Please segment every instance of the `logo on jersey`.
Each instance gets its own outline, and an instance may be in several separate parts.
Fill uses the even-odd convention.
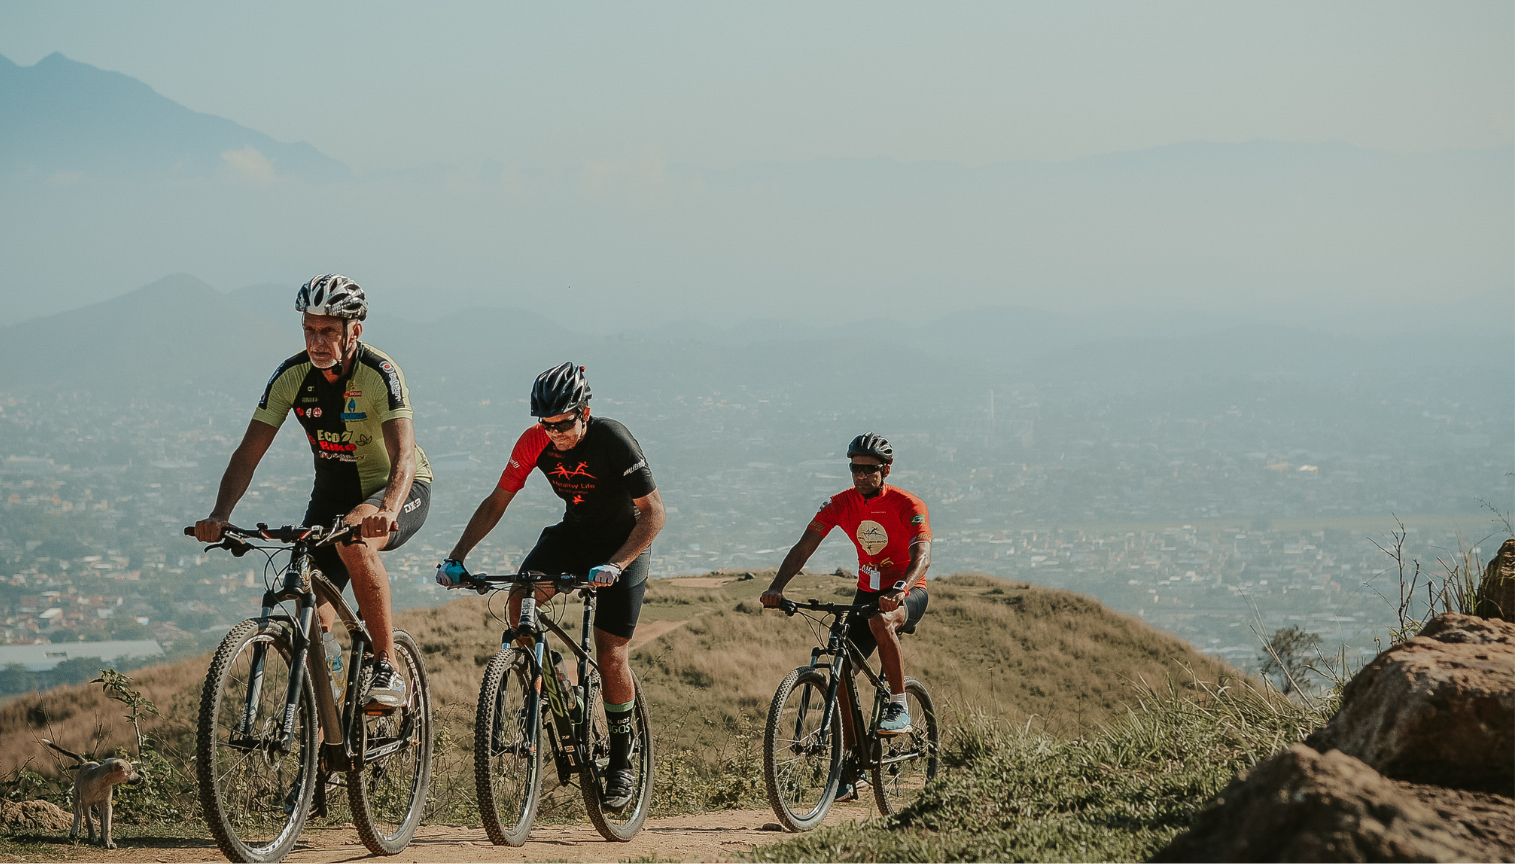
[[[889,542],[889,537],[884,527],[877,522],[870,520],[864,520],[858,527],[855,532],[856,541],[865,553],[872,556],[885,549]]]
[[[341,415],[342,421],[359,421],[366,420],[368,415],[364,412],[358,410],[356,399],[348,399],[346,406]]]
[[[567,469],[562,462],[557,464],[554,468],[550,469],[549,474],[554,477],[565,480],[575,477],[586,477],[592,479],[598,479],[593,475],[586,471],[588,463],[584,461],[577,463],[574,469]]]
[[[918,525],[923,524],[926,520],[925,516],[920,513],[914,515],[911,519],[911,525]]]
[[[308,418],[313,419],[320,418],[323,414],[321,407],[294,407],[295,415],[301,418]]]

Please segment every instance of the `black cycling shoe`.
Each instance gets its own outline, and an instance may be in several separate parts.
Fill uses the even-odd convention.
[[[636,781],[636,774],[631,768],[616,769],[610,768],[606,773],[603,796],[601,802],[604,809],[615,812],[620,811],[628,805],[634,797]]]

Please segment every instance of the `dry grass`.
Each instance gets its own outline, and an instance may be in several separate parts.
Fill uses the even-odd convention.
[[[904,641],[908,672],[928,682],[947,728],[976,713],[1055,736],[1074,737],[1090,733],[1145,698],[1147,682],[1233,680],[1240,673],[1139,622],[1074,593],[970,575],[932,580],[930,608],[918,632]],[[817,635],[803,618],[762,611],[756,599],[768,581],[761,573],[755,579],[653,580],[642,621],[671,627],[634,650],[633,661],[651,702],[662,781],[703,788],[659,790],[659,800],[680,808],[729,806],[755,800],[761,785],[734,781],[749,765],[770,695],[786,672],[806,662]],[[424,653],[434,698],[437,744],[431,818],[440,822],[474,822],[470,749],[474,711],[484,665],[499,648],[502,603],[471,595],[434,609],[403,612],[397,620],[415,636]],[[30,761],[45,774],[53,767],[38,739],[47,736],[75,749],[90,749],[100,727],[105,733],[94,747],[131,746],[132,730],[121,718],[122,706],[104,699],[98,686],[78,685],[17,699],[0,712],[0,776]],[[169,751],[192,757],[188,740],[206,657],[140,670],[134,683],[163,710],[145,729]],[[790,586],[789,597],[829,599],[852,596],[851,579],[804,574]],[[576,621],[580,608],[572,603],[566,620]]]

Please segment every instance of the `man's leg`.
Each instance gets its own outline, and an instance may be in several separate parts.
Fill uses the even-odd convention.
[[[386,571],[379,553],[391,539],[386,536],[367,539],[357,543],[339,544],[335,547],[348,572],[369,635],[373,645],[375,658],[384,660],[392,666],[396,663],[393,640],[391,592]],[[362,503],[349,512],[347,521],[354,523],[378,511],[378,507],[370,503]]]
[[[892,694],[879,720],[879,733],[883,735],[900,734],[911,730],[910,716],[907,709],[901,652],[897,630],[907,622],[907,609],[903,604],[890,612],[872,616],[869,621],[881,659],[881,668]]]
[[[632,799],[637,779],[631,762],[634,737],[633,718],[636,693],[629,664],[628,649],[636,627],[647,586],[645,580],[633,585],[618,584],[600,590],[594,622],[595,648],[610,744],[609,762],[605,778],[603,806],[611,810],[622,810]],[[631,570],[648,567],[648,555],[644,555],[631,566]]]
[[[869,620],[870,630],[874,636],[881,663],[881,669],[885,676],[893,696],[904,694],[904,678],[899,639],[897,631],[907,621],[907,612],[905,606],[899,606],[890,612],[872,616]]]

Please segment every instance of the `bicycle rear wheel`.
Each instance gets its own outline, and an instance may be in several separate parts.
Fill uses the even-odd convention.
[[[364,845],[376,855],[394,855],[402,851],[409,843],[423,815],[430,780],[433,740],[431,701],[423,659],[412,637],[402,629],[393,631],[397,670],[406,683],[406,704],[388,713],[357,712],[355,735],[360,744],[348,777],[348,796],[354,822]],[[360,687],[367,688],[368,677],[360,679]]]
[[[789,673],[780,684],[769,707],[764,738],[764,771],[768,799],[780,823],[791,831],[808,831],[821,822],[832,804],[838,770],[842,761],[842,732],[835,692],[823,674],[811,668],[804,667]]]
[[[527,717],[534,703],[533,668],[530,653],[521,647],[504,648],[487,666],[480,690],[475,729],[475,770],[477,798],[483,826],[491,842],[498,845],[519,846],[526,841],[536,812],[542,760],[543,737],[537,724],[529,739]]]
[[[628,804],[618,811],[610,811],[602,805],[602,781],[610,756],[605,712],[601,709],[603,699],[595,678],[586,691],[582,721],[587,731],[588,751],[588,769],[581,772],[581,788],[588,815],[597,831],[608,840],[621,842],[631,840],[642,828],[652,800],[654,779],[654,754],[646,700],[637,677],[630,671],[635,695],[632,716],[632,748],[631,764],[636,776],[635,791]]]
[[[912,730],[896,736],[872,736],[875,768],[872,772],[872,783],[877,806],[883,815],[890,815],[908,806],[936,775],[938,767],[938,726],[932,700],[924,685],[916,679],[909,677],[904,682]]]
[[[250,619],[234,627],[215,651],[203,687],[199,710],[196,761],[201,808],[211,835],[230,861],[273,862],[285,857],[299,836],[310,807],[315,787],[318,748],[313,685],[304,669],[294,667],[291,637],[286,625],[272,619]],[[282,731],[287,708],[287,692],[294,675],[302,679],[290,737],[285,742]]]

